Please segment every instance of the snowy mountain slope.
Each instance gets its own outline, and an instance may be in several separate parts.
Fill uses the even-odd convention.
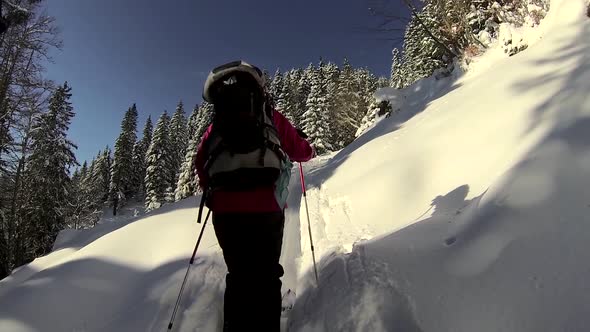
[[[23,269],[32,269],[24,279],[20,275],[20,271],[0,282],[0,331],[100,331],[104,330],[137,331],[164,330],[169,318],[200,227],[195,221],[197,200],[192,197],[173,206],[166,206],[138,220],[115,229],[88,243],[87,236],[81,236],[78,243],[72,238],[68,248],[61,249],[45,257],[62,256],[56,261],[39,259]],[[205,232],[199,256],[192,273],[191,286],[185,295],[185,308],[198,297],[200,305],[193,305],[179,317],[177,324],[182,329],[183,318],[191,317],[189,330],[194,329],[194,321],[217,323],[221,318],[221,290],[218,286],[223,279],[225,266],[221,257],[217,252],[218,248],[213,229],[209,228]],[[216,300],[206,302],[207,298]]]
[[[541,39],[525,52],[493,64],[483,71],[457,81],[462,86],[431,102],[425,110],[400,126],[395,119],[383,120],[369,134],[375,137],[352,153],[345,149],[331,163],[346,159],[339,166],[317,171],[315,197],[346,198],[356,228],[368,228],[381,235],[388,228],[401,230],[358,245],[350,255],[334,255],[324,259],[320,289],[301,294],[293,313],[291,331],[392,330],[403,326],[404,331],[580,331],[588,330],[589,276],[587,246],[590,239],[590,130],[590,59],[589,20],[584,15],[584,1],[554,1]],[[337,219],[340,223],[331,222],[324,234],[334,234],[347,228],[337,214],[328,212],[317,219]],[[328,237],[317,240],[320,251],[329,252],[340,244]],[[415,217],[422,220],[405,228]]]
[[[320,275],[319,288],[314,281],[306,217],[296,168],[292,174],[281,263],[285,266],[284,289],[294,289],[298,296],[289,320],[291,331],[586,331],[590,272],[586,250],[590,237],[590,175],[590,55],[590,20],[584,16],[585,0],[553,0],[551,10],[539,30],[530,32],[530,48],[508,59],[493,49],[474,63],[470,71],[444,80],[426,79],[407,89],[401,112],[383,120],[341,152],[305,164],[310,216]],[[198,197],[193,197],[140,217],[107,223],[88,231],[63,233],[53,252],[20,269],[0,283],[0,331],[165,331],[201,225],[196,224]],[[221,323],[225,267],[212,229],[208,224],[175,325],[175,331],[216,331]]]

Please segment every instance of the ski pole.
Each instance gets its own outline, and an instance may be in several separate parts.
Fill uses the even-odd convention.
[[[170,322],[168,326],[168,331],[171,331],[181,299],[188,277],[190,269],[194,262],[197,250],[201,241],[205,228],[208,219],[211,212],[209,209],[202,227],[195,247],[191,258],[180,290],[174,309]],[[201,219],[207,192],[205,191],[202,196],[198,216],[197,222],[201,224]]]
[[[314,271],[316,280],[316,284],[319,285],[319,281],[316,263],[314,247],[310,222],[310,220],[307,201],[305,184],[304,175],[302,165],[303,164],[299,163],[300,175],[301,183],[303,194],[304,199],[307,218],[308,224],[308,228],[311,246],[312,258],[313,259]]]

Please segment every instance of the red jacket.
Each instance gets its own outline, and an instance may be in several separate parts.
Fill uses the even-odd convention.
[[[244,213],[267,212],[273,212],[281,210],[276,200],[273,187],[263,187],[247,192],[241,192],[215,191],[211,193],[208,201],[208,205],[211,210],[216,213]],[[292,161],[303,162],[310,160],[316,154],[311,145],[304,139],[300,137],[296,130],[292,125],[282,114],[275,110],[273,116],[274,124],[280,138],[282,148]],[[208,157],[203,147],[209,136],[212,129],[212,125],[210,125],[204,134],[199,145],[195,161],[197,171],[199,179],[199,186],[205,189],[209,180],[204,168],[206,162]]]

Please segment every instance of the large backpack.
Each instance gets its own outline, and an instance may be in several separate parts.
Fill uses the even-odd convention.
[[[272,186],[277,182],[288,159],[281,148],[280,138],[274,125],[271,99],[265,92],[259,81],[249,72],[239,71],[241,64],[234,70],[229,69],[209,86],[210,98],[214,106],[214,113],[211,132],[205,148],[209,156],[204,168],[209,177],[211,190],[219,189],[235,191],[246,191],[258,187]]]

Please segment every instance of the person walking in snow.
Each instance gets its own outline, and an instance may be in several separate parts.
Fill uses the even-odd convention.
[[[214,229],[228,269],[224,299],[224,322],[223,331],[279,331],[281,310],[281,277],[284,272],[279,262],[282,244],[288,183],[290,178],[291,161],[306,162],[315,156],[315,150],[283,115],[274,108],[271,97],[265,89],[264,76],[258,68],[242,61],[236,61],[216,68],[209,74],[204,87],[203,98],[214,105],[213,121],[204,134],[199,145],[195,161],[200,187],[205,191],[207,207],[212,211]]]

